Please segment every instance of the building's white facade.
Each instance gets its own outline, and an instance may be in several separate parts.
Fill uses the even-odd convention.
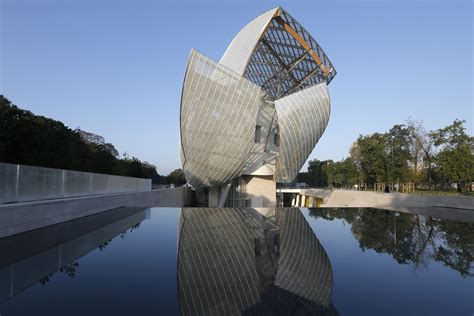
[[[235,36],[218,64],[194,50],[190,53],[183,86],[180,121],[181,141],[181,158],[186,179],[205,199],[204,203],[210,206],[271,206],[275,204],[275,194],[276,182],[289,183],[293,181],[327,126],[330,110],[330,102],[327,86],[334,77],[336,73],[325,53],[309,33],[284,10],[278,7],[261,14],[246,26]]]

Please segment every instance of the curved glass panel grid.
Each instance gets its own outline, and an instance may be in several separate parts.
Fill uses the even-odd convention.
[[[256,18],[246,25],[234,38],[228,47],[220,62],[222,64],[260,86],[274,98],[279,98],[323,82],[329,84],[336,74],[332,64],[327,56],[316,41],[294,18],[281,8],[277,7],[266,12]]]
[[[292,182],[322,135],[328,123],[330,111],[330,102],[329,95],[326,83],[322,83],[295,93],[275,101],[275,107],[277,112],[280,132],[280,154],[277,159],[276,172],[276,182],[287,183]]]
[[[254,138],[254,130],[260,101],[264,93],[259,87],[223,66],[193,50],[190,55],[186,72],[181,103],[181,142],[184,160],[183,166],[187,181],[196,188],[206,187],[225,183],[239,175],[250,151]]]
[[[250,58],[260,38],[265,31],[271,20],[279,8],[274,8],[260,15],[245,26],[234,38],[230,44],[219,62],[221,64],[227,67],[240,75],[243,75],[245,71]]]

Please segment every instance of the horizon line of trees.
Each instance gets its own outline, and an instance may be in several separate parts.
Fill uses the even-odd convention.
[[[129,155],[125,152],[121,157],[113,144],[106,142],[104,137],[77,128],[73,130],[59,121],[42,116],[36,115],[15,105],[4,96],[0,94],[0,162],[89,172],[151,179],[154,185],[172,183],[179,185],[185,184],[184,176],[181,169],[174,170],[167,176],[158,175],[156,166]]]
[[[467,134],[464,120],[456,119],[448,126],[434,130],[428,131],[423,127],[422,122],[409,120],[404,124],[397,124],[385,133],[375,133],[368,135],[360,135],[350,148],[350,156],[339,161],[327,160],[321,161],[317,159],[309,161],[308,171],[299,173],[296,182],[302,182],[314,187],[343,187],[350,188],[357,184],[365,183],[369,188],[373,188],[375,183],[404,183],[411,182],[420,188],[440,190],[448,189],[455,186],[459,192],[465,191],[468,183],[472,183],[474,176],[474,137]]]

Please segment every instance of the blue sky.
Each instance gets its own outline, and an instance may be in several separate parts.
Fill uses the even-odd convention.
[[[328,128],[309,159],[340,159],[348,156],[348,150],[358,135],[384,131],[410,118],[423,121],[427,130],[449,125],[455,118],[466,119],[469,133],[473,132],[473,1],[219,1],[151,1],[73,0],[51,1],[1,0],[0,92],[19,106],[38,114],[60,120],[72,128],[80,128],[103,136],[119,150],[157,165],[159,173],[165,174],[180,166],[179,153],[179,105],[183,76],[191,47],[218,61],[235,34],[248,22],[267,9],[281,5],[311,33],[327,53],[338,73],[330,85],[332,111]]]

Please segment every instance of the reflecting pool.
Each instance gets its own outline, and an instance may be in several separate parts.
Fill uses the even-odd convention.
[[[237,315],[472,315],[474,311],[474,212],[458,212],[453,219],[440,218],[439,212],[416,214],[370,209],[308,209],[288,208],[266,209],[168,208],[121,208],[6,238],[0,238],[0,315],[7,315]]]

